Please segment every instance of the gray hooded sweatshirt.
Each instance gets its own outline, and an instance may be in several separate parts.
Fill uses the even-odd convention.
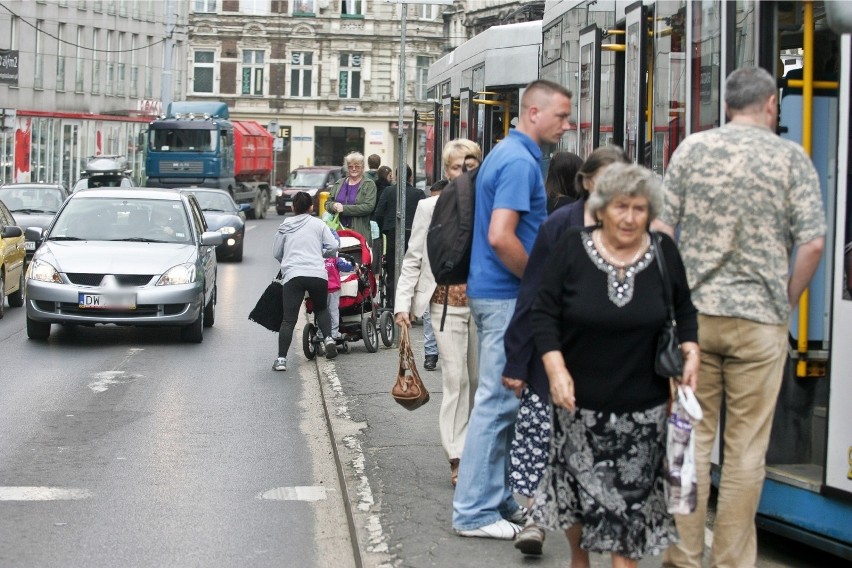
[[[320,219],[306,213],[286,219],[279,227],[273,245],[273,256],[280,262],[284,283],[297,276],[303,276],[321,278],[327,280],[327,274],[324,262],[324,256],[334,256],[338,247],[338,243],[328,226]]]

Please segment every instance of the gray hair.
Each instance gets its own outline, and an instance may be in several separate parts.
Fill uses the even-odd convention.
[[[351,152],[344,157],[344,167],[349,165],[351,162],[355,162],[359,163],[363,165],[365,160],[364,155],[359,152]]]
[[[663,205],[663,198],[661,184],[658,176],[652,171],[642,166],[615,162],[605,168],[595,182],[595,190],[589,197],[587,203],[590,214],[596,218],[598,212],[604,209],[615,199],[621,197],[644,197],[648,199],[649,207],[649,224],[661,213]]]
[[[744,67],[736,70],[729,75],[725,84],[725,102],[729,110],[736,111],[741,111],[765,102],[773,95],[777,95],[777,85],[771,74],[763,68],[757,67]]]

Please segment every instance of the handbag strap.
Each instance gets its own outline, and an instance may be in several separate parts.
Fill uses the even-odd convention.
[[[409,331],[408,326],[404,325],[400,326],[399,353],[399,366],[402,371],[404,369],[413,370],[413,353],[411,348]]]
[[[659,269],[661,275],[665,300],[669,319],[674,325],[676,321],[675,313],[673,304],[671,282],[669,278],[664,255],[662,249],[662,238],[659,232],[652,233],[656,246],[656,263]]]

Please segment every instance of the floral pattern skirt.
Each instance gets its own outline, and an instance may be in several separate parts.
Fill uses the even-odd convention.
[[[546,403],[527,386],[523,392],[517,417],[515,423],[515,433],[511,443],[509,480],[513,492],[532,498],[544,474],[547,465],[551,432],[551,417],[550,404]]]
[[[648,554],[658,554],[677,541],[677,533],[672,516],[666,510],[663,482],[667,404],[646,410],[616,414],[580,409],[570,411],[554,406],[552,435],[547,470],[536,492],[532,515],[535,522],[548,529],[566,529],[577,523],[582,525],[581,548],[596,553],[613,552],[631,559],[639,559]]]

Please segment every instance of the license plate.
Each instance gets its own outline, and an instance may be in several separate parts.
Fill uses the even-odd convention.
[[[292,201],[290,200],[285,200],[284,205],[285,203],[285,207],[292,207]]]
[[[136,294],[98,294],[78,293],[79,309],[113,309],[136,310]]]
[[[25,250],[30,251],[34,251],[36,248],[36,243],[33,241],[26,241],[25,244]]]

